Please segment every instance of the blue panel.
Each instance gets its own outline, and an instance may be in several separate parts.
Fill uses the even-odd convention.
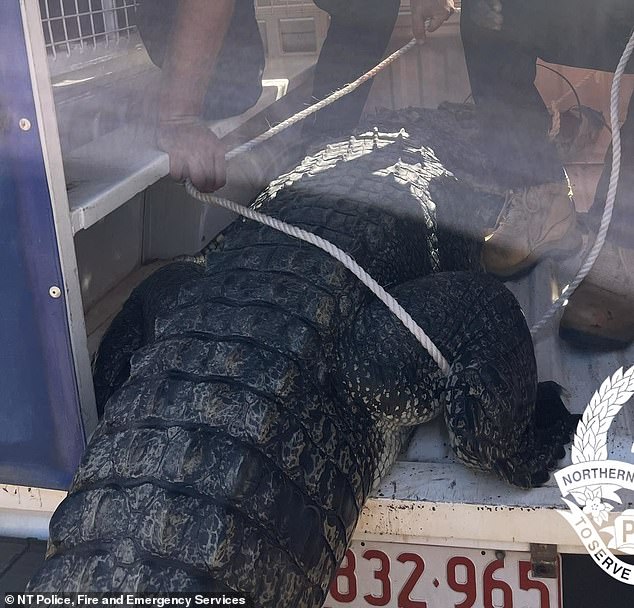
[[[18,0],[1,0],[0,5],[0,482],[52,488],[67,488],[83,450],[84,440],[72,354],[65,298],[54,299],[49,296],[49,286],[58,285],[64,291],[50,199],[39,135]],[[18,125],[22,116],[31,121],[32,129],[23,132]]]

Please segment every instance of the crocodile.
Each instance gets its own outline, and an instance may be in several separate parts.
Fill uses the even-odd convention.
[[[404,446],[414,426],[443,415],[455,455],[466,464],[526,489],[543,483],[563,453],[573,422],[552,383],[538,383],[533,344],[522,310],[508,288],[480,269],[481,234],[504,202],[470,111],[446,107],[436,110],[385,111],[367,119],[352,137],[332,137],[317,144],[297,166],[269,184],[253,203],[254,208],[324,237],[349,253],[401,303],[430,336],[452,366],[448,378],[409,332],[341,263],[314,247],[249,220],[236,219],[201,264],[180,262],[162,268],[136,289],[103,338],[93,373],[101,418],[68,493],[51,520],[47,560],[29,584],[32,591],[182,591],[239,592],[261,608],[316,608],[322,605],[369,494]]]

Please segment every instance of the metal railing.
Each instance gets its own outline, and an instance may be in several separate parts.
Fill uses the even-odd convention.
[[[123,39],[128,40],[136,29],[136,8],[139,0],[39,0],[47,54],[55,59],[60,54],[70,56],[73,52],[119,44]]]

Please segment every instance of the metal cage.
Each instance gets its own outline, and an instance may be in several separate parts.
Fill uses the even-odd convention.
[[[61,52],[69,56],[75,51],[83,52],[88,48],[95,50],[101,45],[105,47],[120,43],[122,39],[128,40],[136,28],[135,14],[138,2],[134,0],[39,0],[44,35],[47,54],[55,59]]]

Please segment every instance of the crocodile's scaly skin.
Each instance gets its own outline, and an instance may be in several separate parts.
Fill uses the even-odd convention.
[[[206,267],[183,264],[166,267],[139,288],[112,326],[101,347],[95,376],[100,401],[111,395],[67,498],[53,516],[48,560],[29,586],[33,590],[235,590],[247,594],[259,607],[318,608],[351,537],[362,507],[375,482],[394,459],[410,426],[444,413],[456,452],[467,464],[495,472],[511,482],[526,487],[544,481],[567,435],[565,410],[554,409],[540,425],[535,362],[530,337],[520,308],[505,287],[478,271],[478,232],[494,214],[500,199],[473,187],[468,175],[487,175],[486,167],[458,112],[408,112],[384,115],[380,128],[322,148],[265,190],[256,203],[262,211],[325,237],[344,249],[399,299],[426,330],[454,367],[447,382],[429,356],[395,318],[341,264],[315,248],[250,221],[238,221],[225,233],[222,248],[209,254]]]

